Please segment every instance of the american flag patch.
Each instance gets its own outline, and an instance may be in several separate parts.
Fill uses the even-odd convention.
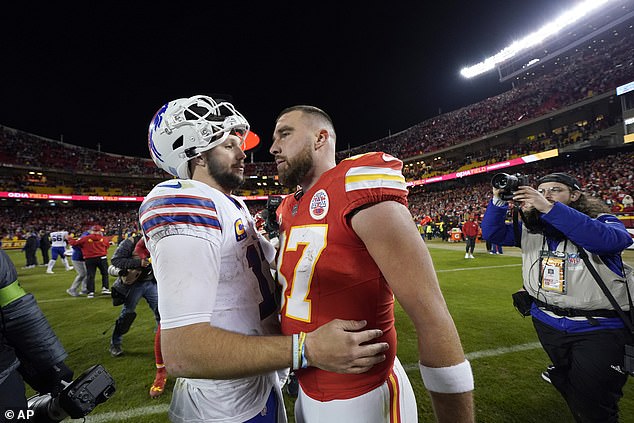
[[[217,214],[216,207],[213,201],[203,197],[179,195],[165,195],[152,198],[143,204],[139,210],[140,222],[144,233],[155,242],[166,236],[173,235],[189,235],[198,237],[209,238],[203,234],[222,230]]]
[[[363,166],[361,167],[353,167],[348,170],[345,176],[345,188],[346,192],[365,189],[387,188],[407,191],[405,179],[400,170],[392,169],[384,167]]]

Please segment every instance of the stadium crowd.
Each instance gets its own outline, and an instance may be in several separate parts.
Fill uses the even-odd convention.
[[[561,148],[565,146],[591,139],[597,133],[611,126],[615,123],[610,117],[598,116],[595,120],[581,124],[559,128],[551,131],[548,135],[544,133],[522,139],[518,143],[498,145],[487,148],[469,152],[460,156],[460,160],[455,160],[445,157],[435,158],[428,162],[412,162],[405,166],[403,173],[407,180],[415,180],[452,172],[463,170],[507,160],[555,148]]]
[[[67,174],[79,175],[76,185],[79,189],[86,185],[85,179],[81,175],[119,175],[124,174],[130,177],[144,177],[161,180],[166,179],[169,175],[156,167],[151,159],[118,155],[99,151],[49,139],[0,125],[0,163],[5,165],[61,171]],[[250,175],[275,175],[276,170],[273,162],[267,163],[246,163],[246,173]],[[18,186],[20,181],[13,181]]]
[[[99,224],[105,228],[107,234],[114,235],[121,229],[123,233],[136,230],[138,203],[120,204],[105,207],[92,204],[83,206],[78,202],[72,207],[33,207],[33,203],[22,203],[16,206],[0,208],[0,237],[11,239],[23,239],[30,229],[49,231],[60,229],[60,224],[70,232],[79,233],[94,224]],[[532,182],[532,175],[541,174],[545,172],[566,172],[576,177],[581,183],[587,193],[601,198],[617,213],[634,213],[634,203],[631,198],[634,193],[634,151],[630,151],[607,155],[599,159],[593,159],[569,161],[563,160],[557,165],[536,163],[506,170],[511,173],[519,172],[527,174]],[[409,207],[416,221],[420,221],[427,216],[434,222],[447,221],[458,223],[473,215],[479,220],[485,209],[490,195],[490,174],[485,181],[476,182],[466,179],[452,185],[432,184],[412,188],[409,197]],[[265,207],[265,201],[251,201],[249,206],[253,214]]]
[[[551,165],[536,163],[508,169],[510,173],[520,172],[529,176],[529,180],[534,183],[532,176],[554,172],[564,172],[575,176],[585,188],[585,192],[593,196],[600,197],[616,213],[629,213],[634,214],[634,205],[631,198],[634,193],[634,176],[632,172],[634,168],[634,151],[607,155],[599,159],[590,159],[578,161],[570,161],[562,160],[559,164]],[[435,222],[446,220],[448,216],[457,221],[464,221],[468,215],[474,214],[478,221],[484,212],[490,196],[490,178],[477,183],[471,183],[467,179],[464,185],[440,190],[436,184],[414,188],[409,194],[409,206],[414,217],[419,221],[428,216]]]
[[[634,50],[630,49],[634,41],[634,31],[630,29],[619,34],[610,39],[594,44],[592,49],[584,49],[559,59],[553,69],[544,69],[527,81],[501,94],[467,106],[423,121],[399,133],[338,153],[338,159],[370,151],[384,151],[399,157],[410,157],[443,149],[514,125],[521,121],[527,121],[595,95],[601,94],[633,79],[634,75]]]

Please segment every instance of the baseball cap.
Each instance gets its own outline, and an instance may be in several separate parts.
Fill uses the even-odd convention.
[[[577,179],[565,173],[557,172],[556,173],[552,173],[544,176],[538,180],[538,184],[549,182],[557,182],[566,185],[574,190],[581,190],[581,186]]]
[[[93,225],[90,229],[91,231],[98,232],[103,232],[103,230],[102,226],[98,225]]]

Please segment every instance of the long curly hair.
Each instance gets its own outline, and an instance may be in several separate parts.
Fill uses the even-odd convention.
[[[603,214],[610,213],[610,209],[600,198],[594,197],[580,191],[580,195],[578,199],[566,205],[594,219]],[[523,222],[529,232],[534,233],[542,233],[546,232],[547,236],[554,239],[565,239],[564,235],[559,231],[553,227],[544,224],[540,219],[541,213],[535,209],[531,209],[522,216]]]
[[[585,193],[581,192],[580,197],[575,201],[570,203],[568,206],[575,209],[580,212],[585,214],[592,218],[596,218],[602,214],[610,213],[609,207],[599,198],[588,195]]]

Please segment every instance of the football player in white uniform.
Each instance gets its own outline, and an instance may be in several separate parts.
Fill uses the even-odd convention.
[[[140,208],[139,215],[158,285],[163,358],[169,374],[177,377],[168,416],[173,422],[286,422],[286,416],[275,369],[311,366],[342,373],[362,373],[385,359],[386,343],[368,343],[383,333],[375,329],[361,331],[366,322],[334,320],[308,334],[279,335],[278,308],[273,294],[274,285],[268,263],[273,260],[275,250],[257,231],[252,217],[243,201],[230,194],[243,182],[245,153],[240,148],[249,129],[248,121],[228,102],[218,102],[207,96],[196,96],[168,102],[156,113],[149,127],[149,149],[156,165],[178,178],[158,184],[147,196]]]
[[[51,243],[51,247],[52,255],[47,267],[46,273],[52,274],[54,266],[58,256],[59,256],[61,260],[65,267],[66,271],[72,270],[73,268],[68,261],[68,257],[65,255],[66,251],[67,243],[66,238],[68,235],[68,231],[57,231],[50,233]]]

